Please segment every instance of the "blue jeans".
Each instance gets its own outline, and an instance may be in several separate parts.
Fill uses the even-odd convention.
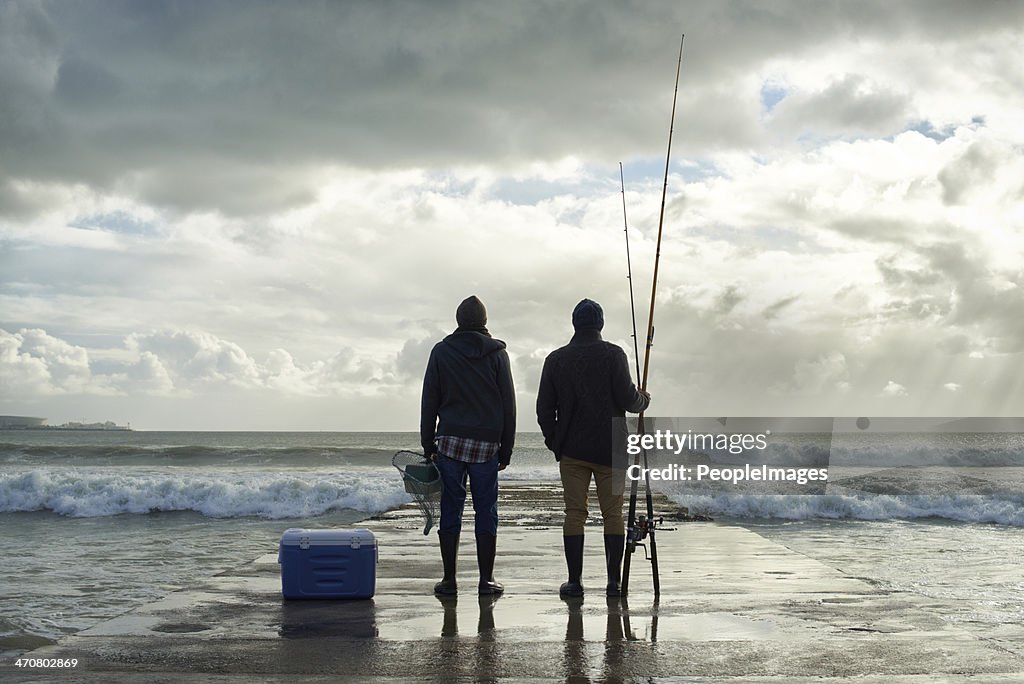
[[[469,463],[452,459],[438,453],[436,463],[441,477],[443,488],[441,500],[441,516],[439,532],[448,534],[457,535],[461,532],[463,512],[466,498],[466,481],[468,473],[470,483],[475,517],[475,533],[496,536],[498,521],[497,503],[498,487],[497,477],[499,461],[497,457],[483,463]]]

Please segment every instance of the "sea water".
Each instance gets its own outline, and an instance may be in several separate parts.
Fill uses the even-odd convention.
[[[416,433],[268,433],[15,430],[0,432],[0,545],[6,556],[0,567],[0,655],[10,655],[43,645],[277,549],[281,534],[289,527],[343,527],[411,501],[390,458],[400,449],[420,450]],[[553,460],[537,434],[521,434],[516,465],[502,479],[558,479]]]
[[[0,431],[0,542],[7,555],[0,567],[0,653],[6,656],[35,648],[275,550],[281,533],[290,526],[342,527],[410,501],[390,460],[399,449],[418,449],[415,433],[339,433],[92,432],[48,431]],[[829,489],[812,496],[728,492],[700,493],[668,487],[663,493],[675,504],[747,527],[796,551],[890,590],[911,591],[953,601],[941,618],[993,626],[1024,621],[1024,570],[1017,559],[1024,544],[1024,436],[986,435],[948,444],[948,459],[958,472],[933,464],[893,470],[889,465],[910,463],[921,448],[911,440],[886,437],[883,441],[834,444]],[[558,480],[556,464],[537,433],[519,434],[512,467],[500,474],[503,480]]]

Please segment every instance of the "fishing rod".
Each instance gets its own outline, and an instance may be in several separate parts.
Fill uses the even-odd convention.
[[[619,162],[620,176],[620,184],[622,199],[625,240],[627,261],[627,279],[629,282],[629,287],[632,325],[633,329],[632,335],[634,346],[634,356],[636,367],[637,378],[640,379],[640,370],[638,346],[638,340],[636,324],[636,315],[634,294],[632,276],[628,232],[628,224],[626,210],[623,169],[622,161]]]
[[[641,540],[651,534],[652,550],[651,556],[656,600],[660,593],[660,582],[657,569],[656,550],[652,526],[646,521],[653,520],[653,503],[651,496],[647,454],[647,450],[642,447],[646,494],[649,501],[648,516],[638,521],[636,515],[637,493],[638,487],[637,480],[632,479],[628,520],[626,548],[620,593],[624,602],[628,591],[628,582],[631,556],[637,546],[644,546]],[[627,261],[627,278],[629,282],[632,324],[633,328],[634,356],[638,381],[641,376],[636,325],[635,300],[633,289],[628,233],[628,222],[626,210],[623,169],[620,161],[620,186],[622,195],[624,227]],[[639,419],[638,434],[644,434],[645,430],[642,412]],[[637,455],[634,460],[634,465],[639,465],[641,456]]]
[[[636,511],[638,483],[636,479],[631,480],[631,491],[621,589],[621,595],[626,596],[628,592],[629,573],[631,556],[645,537],[649,539],[650,559],[652,566],[653,583],[655,600],[660,598],[660,580],[655,531],[659,521],[655,520],[646,449],[642,449],[645,479],[645,492],[647,515],[637,518]],[[658,229],[644,362],[640,390],[646,392],[650,365],[650,357],[654,334],[654,316],[667,191],[679,80],[685,35],[681,35],[671,115]],[[644,412],[640,412],[638,419],[638,434],[645,434]],[[640,453],[634,457],[634,465],[639,465]],[[634,318],[634,339],[635,343],[635,322]]]

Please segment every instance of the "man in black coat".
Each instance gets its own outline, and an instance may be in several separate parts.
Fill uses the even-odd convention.
[[[456,595],[456,561],[466,495],[466,481],[469,476],[475,515],[476,548],[480,573],[479,594],[500,594],[504,587],[492,578],[496,551],[498,471],[508,467],[514,443],[516,414],[514,387],[505,342],[492,338],[486,327],[487,316],[485,307],[477,297],[471,296],[460,304],[456,313],[458,328],[433,347],[427,364],[422,391],[420,433],[424,454],[434,459],[442,479],[441,518],[438,533],[444,571],[443,579],[434,586],[435,594]]]
[[[581,596],[584,590],[581,579],[583,562],[584,526],[588,513],[587,497],[591,479],[595,480],[603,520],[607,578],[606,595],[619,596],[625,528],[622,512],[625,483],[625,464],[613,464],[613,417],[624,417],[625,411],[640,412],[649,407],[650,395],[637,389],[631,378],[626,353],[619,347],[602,339],[601,332],[604,322],[603,310],[597,302],[585,298],[573,309],[572,320],[575,333],[568,344],[550,353],[544,363],[537,399],[537,417],[547,445],[558,460],[565,504],[563,539],[569,580],[559,587],[562,596]]]

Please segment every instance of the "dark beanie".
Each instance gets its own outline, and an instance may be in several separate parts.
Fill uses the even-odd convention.
[[[484,327],[487,322],[487,313],[484,304],[475,296],[470,296],[461,302],[456,311],[456,317],[457,323],[460,328],[477,328]]]
[[[576,330],[589,329],[594,329],[600,331],[604,325],[604,315],[601,306],[595,301],[588,299],[583,299],[575,307],[572,314],[572,321],[573,325]]]

